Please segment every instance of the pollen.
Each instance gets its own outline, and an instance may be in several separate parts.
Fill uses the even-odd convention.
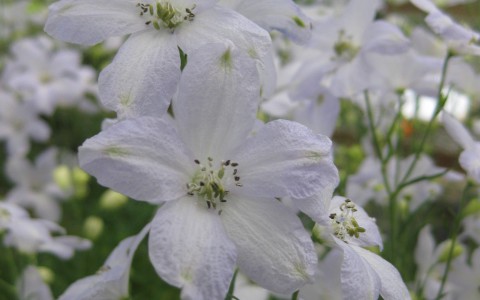
[[[204,200],[207,208],[217,209],[221,204],[226,203],[229,192],[226,188],[227,184],[233,181],[233,185],[241,187],[240,179],[238,168],[239,164],[230,160],[222,161],[216,164],[214,160],[209,156],[204,163],[196,158],[193,162],[197,165],[198,169],[191,182],[186,184],[187,192],[188,196],[197,196],[201,199]],[[221,214],[222,210],[217,211]]]
[[[333,213],[328,216],[331,220],[334,235],[338,238],[346,242],[346,237],[352,237],[359,238],[360,234],[366,231],[365,228],[361,227],[358,223],[353,214],[357,211],[356,206],[350,199],[346,199],[340,206],[340,213]]]
[[[178,25],[185,21],[193,22],[195,15],[194,11],[196,7],[196,4],[189,8],[185,8],[181,9],[172,5],[169,1],[163,1],[158,1],[152,4],[139,2],[136,6],[139,10],[139,15],[145,18],[145,25],[150,26],[157,30],[161,30],[163,28],[169,29],[173,31]]]

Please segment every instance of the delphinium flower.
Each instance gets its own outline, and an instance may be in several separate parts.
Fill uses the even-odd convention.
[[[449,135],[463,150],[459,157],[459,161],[460,165],[468,174],[475,181],[480,183],[480,142],[473,139],[473,138],[466,128],[457,120],[447,113],[443,111],[442,117],[443,123]]]
[[[49,287],[43,280],[40,273],[36,267],[32,265],[28,265],[23,271],[16,285],[17,291],[20,299],[39,300],[53,300],[54,298],[51,291]]]
[[[87,93],[96,94],[96,88],[95,81],[96,73],[92,67],[82,65],[80,52],[72,49],[55,49],[55,45],[49,37],[42,36],[34,38],[27,38],[16,41],[10,48],[12,58],[7,62],[1,78],[9,89],[21,96],[22,101],[27,103],[38,113],[51,115],[57,106],[75,106],[89,110],[94,110],[95,106],[85,98]]]
[[[17,99],[15,95],[0,88],[0,140],[6,141],[7,153],[10,157],[11,155],[20,156],[25,155],[30,149],[30,139],[37,141],[44,141],[48,139],[50,135],[50,129],[46,123],[41,119],[39,117],[33,108]]]
[[[126,299],[129,295],[129,277],[132,260],[136,250],[143,239],[144,239],[150,228],[150,224],[147,224],[141,232],[136,235],[127,238],[121,241],[118,246],[114,249],[107,259],[104,264],[95,275],[88,276],[78,280],[68,287],[66,291],[58,298],[61,300],[71,300],[69,299],[82,300],[96,299],[115,300]]]
[[[462,54],[480,55],[480,34],[457,23],[439,9],[438,9],[436,5],[429,0],[410,0],[410,2],[420,9],[428,14],[425,20],[427,24],[434,32],[442,37],[449,49],[455,53]]]
[[[67,259],[71,257],[75,250],[84,250],[91,247],[91,243],[87,240],[75,236],[59,235],[64,233],[64,229],[57,224],[47,220],[31,218],[26,210],[15,204],[0,201],[0,232],[4,232],[3,243],[7,246],[13,247],[21,252],[29,254],[35,254],[41,252],[46,252],[51,253],[62,259]]]
[[[381,3],[376,0],[354,0],[349,2],[339,16],[335,15],[313,23],[314,27],[311,45],[320,51],[319,55],[315,60],[307,61],[305,67],[309,74],[305,70],[300,70],[299,74],[306,78],[314,77],[329,89],[331,93],[337,97],[349,98],[362,91],[368,86],[369,79],[373,74],[370,66],[364,56],[369,53],[376,53],[388,55],[405,52],[408,48],[409,41],[395,25],[382,20],[374,20],[375,14]]]
[[[6,199],[7,202],[15,203],[25,208],[32,210],[36,217],[38,217],[56,222],[60,221],[61,213],[60,201],[68,195],[58,186],[53,177],[53,172],[57,165],[57,149],[51,148],[46,150],[38,156],[33,165],[27,158],[21,157],[13,157],[9,159],[7,163],[6,174],[15,185],[8,193]]]
[[[381,165],[379,160],[371,156],[365,159],[357,173],[348,178],[346,194],[350,197],[356,196],[358,199],[357,203],[364,206],[368,201],[372,200],[382,205],[386,205],[388,197],[387,191],[381,173]],[[399,194],[399,199],[405,200],[408,205],[412,212],[424,202],[432,199],[442,191],[442,186],[438,183],[430,181],[421,181],[403,188]],[[396,188],[405,177],[408,169],[414,158],[412,155],[406,158],[393,157],[388,163],[386,167],[387,180],[392,188]],[[405,179],[406,181],[423,176],[432,176],[438,174],[446,170],[436,166],[430,157],[422,154],[411,173]]]
[[[102,103],[108,108],[116,111],[119,118],[124,118],[142,115],[158,116],[165,113],[176,90],[181,72],[179,48],[189,56],[199,47],[205,44],[230,40],[240,49],[256,59],[262,71],[264,82],[275,83],[271,79],[274,73],[271,55],[271,40],[268,32],[235,11],[220,5],[212,0],[184,0],[180,1],[152,0],[127,1],[123,0],[86,0],[82,1],[62,0],[51,5],[49,16],[45,28],[46,32],[60,40],[87,45],[92,45],[112,36],[131,34],[122,46],[111,64],[101,72],[99,79],[99,92]]]
[[[376,299],[381,295],[385,300],[394,299],[404,300],[410,298],[409,292],[396,268],[381,257],[362,247],[376,247],[383,248],[379,231],[374,219],[370,218],[364,210],[349,199],[337,196],[332,199],[327,216],[319,217],[314,232],[330,243],[334,251],[338,251],[343,254],[343,259],[333,259],[339,264],[335,267],[341,271],[339,275],[342,299]],[[310,295],[308,299],[314,299],[315,295]]]
[[[296,199],[304,199],[319,193],[324,182],[338,182],[338,173],[330,158],[331,143],[328,138],[316,135],[301,124],[279,120],[254,128],[260,95],[258,75],[254,61],[230,45],[211,44],[192,53],[180,80],[178,93],[173,102],[174,120],[167,116],[161,118],[141,117],[121,121],[85,142],[79,149],[80,166],[96,177],[99,183],[139,200],[162,204],[152,222],[149,237],[149,256],[158,274],[169,284],[182,288],[182,299],[223,299],[227,291],[235,266],[255,282],[268,289],[281,294],[290,294],[312,279],[316,269],[317,257],[309,235],[296,215],[275,198],[290,197]]]

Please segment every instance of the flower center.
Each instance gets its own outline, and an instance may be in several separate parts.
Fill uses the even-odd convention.
[[[366,231],[362,226],[361,228],[353,215],[357,210],[355,205],[350,199],[346,199],[340,206],[340,213],[333,213],[329,216],[331,220],[334,233],[336,237],[346,242],[347,236],[359,238],[359,234]]]
[[[242,187],[238,173],[238,163],[228,160],[220,162],[219,167],[215,168],[214,160],[208,156],[206,165],[196,158],[194,161],[199,167],[199,168],[191,182],[186,184],[187,190],[187,194],[191,196],[197,195],[201,199],[205,200],[208,209],[212,208],[217,209],[218,204],[227,202],[226,196],[230,193],[225,187],[232,176],[236,186]],[[218,213],[221,214],[221,208]],[[231,175],[227,174],[231,171]]]
[[[359,47],[355,46],[353,42],[352,41],[352,37],[347,35],[346,34],[344,30],[340,30],[342,31],[339,31],[339,36],[337,41],[334,45],[334,49],[336,56],[336,58],[345,61],[351,61],[357,54],[360,49]]]
[[[195,17],[194,11],[196,6],[195,4],[190,8],[185,8],[183,12],[181,9],[175,7],[168,1],[161,0],[152,4],[139,2],[136,6],[140,11],[140,16],[144,17],[146,20],[145,24],[151,26],[159,31],[162,28],[167,28],[172,30],[180,24],[185,21],[193,21]]]

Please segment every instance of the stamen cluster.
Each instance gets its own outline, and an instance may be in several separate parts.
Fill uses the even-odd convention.
[[[177,26],[184,21],[194,21],[195,15],[193,12],[196,6],[194,4],[192,8],[185,8],[185,12],[182,12],[174,7],[168,2],[164,3],[158,2],[154,5],[147,3],[137,3],[136,7],[137,6],[140,10],[140,16],[147,16],[148,20],[144,23],[147,25],[152,25],[155,29],[160,30],[163,26],[169,29],[173,29]]]
[[[188,191],[187,194],[191,196],[196,195],[205,200],[208,208],[216,209],[219,202],[224,204],[227,200],[225,198],[229,193],[229,191],[225,189],[225,172],[228,168],[232,168],[232,175],[235,182],[235,185],[241,187],[240,178],[238,175],[238,163],[234,162],[230,160],[222,161],[218,170],[214,169],[213,159],[208,156],[206,165],[202,164],[198,159],[193,160],[199,166],[199,170],[191,182],[186,185]],[[220,209],[219,214],[222,213]]]
[[[338,238],[346,242],[347,235],[351,237],[359,238],[359,234],[365,232],[365,228],[361,227],[356,220],[353,214],[357,211],[355,204],[349,199],[346,199],[340,206],[341,214],[333,213],[329,216],[332,221],[334,231],[334,235]]]

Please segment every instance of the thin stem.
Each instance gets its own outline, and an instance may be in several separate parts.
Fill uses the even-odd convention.
[[[239,299],[232,294],[234,294],[236,278],[238,274],[238,269],[236,269],[232,277],[231,281],[227,294],[225,298],[225,300],[237,299]]]
[[[442,92],[445,82],[448,64],[449,60],[453,55],[452,53],[448,52],[444,60],[442,68],[441,78],[439,86],[437,93],[437,99],[438,99],[435,110],[428,124],[423,136],[420,144],[418,148],[416,149],[414,159],[410,165],[407,171],[403,177],[401,181],[402,182],[406,181],[413,171],[422,153],[427,139],[433,126],[434,121],[445,105],[447,98],[448,97],[444,97]]]
[[[290,299],[294,300],[297,300],[299,295],[299,290],[298,290],[292,294],[292,298]]]
[[[462,211],[468,198],[468,191],[473,185],[469,180],[464,189],[462,197],[460,201],[457,213],[455,217],[454,224],[452,228],[451,237],[451,244],[449,250],[445,269],[442,277],[441,284],[435,299],[440,300],[443,296],[443,292],[446,282],[450,269],[454,251],[455,245],[460,227],[460,225],[462,218]]]
[[[1,279],[0,280],[0,291],[2,291],[2,295],[4,293],[9,295],[13,298],[11,299],[16,299],[17,297],[17,292],[15,287],[7,282]]]

